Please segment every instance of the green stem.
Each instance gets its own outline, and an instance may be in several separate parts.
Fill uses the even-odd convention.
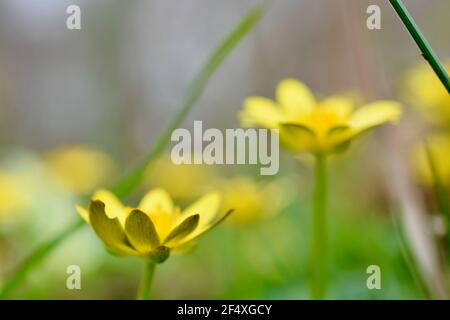
[[[315,184],[313,198],[312,232],[310,265],[311,279],[310,288],[311,298],[318,300],[325,298],[326,284],[326,240],[327,224],[326,220],[327,202],[327,170],[326,155],[316,155],[315,172]]]
[[[450,79],[447,72],[443,66],[439,58],[432,48],[427,40],[414,20],[401,0],[390,0],[390,2],[402,21],[421,51],[423,56],[428,62],[446,89],[450,94]]]
[[[153,162],[161,153],[170,141],[171,132],[180,125],[191,109],[203,92],[209,80],[224,60],[244,37],[247,35],[263,16],[264,10],[263,6],[259,5],[252,8],[229,35],[223,40],[212,54],[197,76],[195,77],[188,90],[186,97],[174,119],[163,132],[143,162],[118,182],[111,189],[115,194],[121,198],[126,196],[133,191],[143,178],[146,171]],[[58,235],[37,248],[24,262],[17,267],[16,271],[5,283],[0,292],[0,299],[3,299],[18,287],[20,283],[24,280],[29,271],[39,264],[50,252],[69,236],[79,229],[84,224],[78,221],[76,225],[70,225]]]
[[[150,299],[150,295],[151,287],[153,281],[155,269],[156,264],[149,260],[146,263],[143,275],[138,293],[137,298],[137,300],[148,300]]]

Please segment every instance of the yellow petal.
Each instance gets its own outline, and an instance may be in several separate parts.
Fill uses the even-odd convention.
[[[159,245],[160,241],[154,225],[149,216],[140,210],[134,209],[127,218],[125,225],[125,229],[127,237],[132,245],[141,253],[147,253],[151,251]]]
[[[340,96],[332,96],[327,98],[320,102],[320,106],[321,110],[335,114],[338,118],[344,121],[349,118],[354,107],[354,102],[350,99],[346,97]]]
[[[436,185],[440,184],[444,186],[450,186],[450,164],[449,160],[450,156],[450,134],[433,134],[426,138],[426,144],[422,142],[415,146],[413,150],[412,159],[413,168],[415,169],[417,177],[421,183],[428,185]]]
[[[112,219],[107,216],[105,212],[105,204],[100,201],[91,201],[89,205],[89,218],[91,222],[92,227],[98,236],[100,237],[107,247],[120,254],[127,255],[137,255],[137,252],[133,249],[129,243],[122,227],[120,223],[117,218]]]
[[[165,190],[161,189],[153,189],[146,194],[142,199],[139,205],[140,209],[148,214],[151,213],[163,212],[171,214],[173,211],[173,203],[171,198],[169,194]]]
[[[199,228],[208,224],[213,221],[218,213],[219,208],[221,200],[221,195],[216,192],[212,192],[207,194],[192,204],[182,212],[180,216],[179,221],[181,221],[192,215],[198,214],[200,215]]]
[[[282,120],[283,116],[279,109],[273,101],[269,99],[261,97],[249,97],[244,102],[243,110],[239,112],[238,116],[244,127],[261,126],[267,128],[277,128],[278,122]]]
[[[90,222],[89,218],[89,214],[88,210],[87,210],[83,207],[79,205],[76,205],[76,209],[79,214],[83,219],[84,220],[89,224]]]
[[[377,126],[390,122],[396,122],[400,117],[402,112],[401,110],[401,106],[399,103],[392,101],[378,101],[367,105],[355,111],[349,121],[349,126],[355,131],[355,135],[365,131]]]
[[[281,123],[280,135],[281,141],[283,145],[290,150],[298,151],[301,150],[306,150],[310,151],[315,149],[318,144],[318,140],[316,135],[313,130],[306,126],[300,124],[292,123]]]
[[[92,197],[92,200],[98,200],[105,204],[105,211],[107,216],[111,219],[118,218],[121,224],[124,225],[126,218],[126,210],[121,202],[113,193],[109,191],[104,189],[99,189],[101,190],[96,191]]]
[[[181,248],[183,247],[190,242],[197,239],[198,238],[203,235],[210,230],[214,228],[224,221],[230,214],[234,212],[234,209],[230,209],[230,210],[210,223],[201,227],[199,225],[195,231],[191,233],[186,237],[182,239],[177,243],[177,247]]]
[[[169,247],[174,246],[176,246],[177,242],[188,236],[190,234],[196,229],[199,223],[199,219],[200,215],[199,214],[195,214],[195,215],[190,216],[183,221],[172,230],[165,239],[163,243],[164,245]]]
[[[276,90],[276,94],[277,100],[281,106],[289,115],[293,117],[297,117],[303,115],[312,111],[315,106],[316,102],[314,97],[310,89],[304,84],[294,79],[285,79],[279,83]]]

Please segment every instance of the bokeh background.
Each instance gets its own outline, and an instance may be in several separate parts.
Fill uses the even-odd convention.
[[[256,1],[96,0],[0,0],[0,284],[35,247],[77,218],[74,206],[95,187],[107,184],[121,176],[143,158],[180,105],[189,84],[216,45],[227,35]],[[418,179],[411,163],[411,152],[418,141],[439,125],[430,124],[413,105],[417,99],[407,85],[410,71],[422,63],[420,54],[387,1],[377,0],[285,0],[271,2],[264,18],[229,57],[214,76],[183,126],[191,130],[193,120],[202,120],[207,128],[240,128],[236,115],[248,95],[273,97],[276,84],[283,78],[292,77],[306,82],[319,97],[342,92],[362,101],[387,98],[403,101],[405,115],[398,126],[385,128],[353,145],[350,151],[334,159],[331,168],[328,277],[330,285],[328,297],[334,299],[414,299],[447,297],[446,229],[429,185]],[[241,218],[232,219],[207,235],[189,255],[173,257],[157,269],[153,292],[154,298],[308,299],[308,261],[312,175],[307,161],[299,161],[287,153],[281,153],[281,172],[275,177],[260,177],[258,166],[172,166],[167,157],[160,160],[149,172],[144,184],[128,201],[132,203],[150,187],[164,186],[182,206],[209,190],[223,190],[228,205],[241,209]],[[143,266],[138,259],[113,257],[107,253],[90,228],[84,228],[69,238],[38,268],[34,269],[14,297],[29,299],[133,299]],[[450,57],[450,44],[448,40],[450,2],[446,0],[407,0],[406,4],[441,58]],[[82,31],[66,30],[66,7],[71,4],[80,5],[82,12]],[[382,8],[382,30],[366,29],[366,9],[372,3]],[[66,267],[79,264],[82,271],[82,290],[66,289]],[[382,290],[368,290],[366,269],[369,265],[380,265],[382,272]],[[443,93],[436,82],[430,90]]]

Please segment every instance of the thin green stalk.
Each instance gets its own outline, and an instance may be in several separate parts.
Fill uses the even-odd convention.
[[[249,12],[239,24],[214,51],[205,65],[195,78],[188,90],[186,97],[179,109],[178,113],[163,133],[154,147],[142,164],[138,166],[117,185],[113,190],[119,196],[126,194],[137,186],[144,176],[148,163],[155,159],[164,149],[166,145],[170,142],[171,135],[174,130],[180,126],[183,120],[190,111],[201,95],[204,89],[211,77],[222,63],[223,61],[233,49],[241,40],[257,23],[261,19],[264,12],[263,7],[259,5],[249,11]]]
[[[311,298],[317,300],[323,299],[325,297],[326,287],[326,243],[327,223],[326,219],[327,205],[327,160],[325,155],[316,155],[315,172],[315,184],[313,196],[312,230],[311,249],[310,255],[311,271],[310,288]]]
[[[149,260],[145,262],[145,267],[143,275],[138,293],[137,298],[137,300],[148,300],[150,299],[150,295],[151,287],[153,281],[155,269],[156,264],[150,260]]]
[[[164,131],[142,163],[114,185],[111,189],[115,194],[121,198],[125,197],[135,189],[142,180],[147,169],[152,163],[161,153],[170,141],[170,137],[173,130],[177,128],[188,114],[196,102],[203,92],[209,80],[225,59],[243,38],[247,35],[263,16],[264,12],[263,6],[258,5],[249,11],[232,32],[219,45],[209,58],[199,73],[194,79],[189,88],[186,97],[174,119]],[[84,225],[80,222],[76,224],[70,225],[58,235],[40,246],[36,249],[31,254],[22,264],[18,266],[15,273],[8,279],[7,279],[0,292],[0,299],[3,299],[18,287],[20,283],[24,280],[29,271],[35,267],[63,241],[72,234]]]
[[[388,210],[391,218],[392,224],[396,232],[394,233],[397,237],[402,255],[416,287],[419,293],[423,299],[432,299],[431,294],[429,290],[426,285],[423,275],[419,270],[416,259],[415,259],[411,250],[410,245],[405,236],[404,232],[401,227],[401,224],[397,215],[393,210]]]
[[[423,56],[428,62],[448,92],[450,94],[450,80],[449,76],[447,72],[443,66],[439,58],[432,48],[427,40],[414,20],[401,0],[390,0],[390,2],[402,21],[421,51]]]

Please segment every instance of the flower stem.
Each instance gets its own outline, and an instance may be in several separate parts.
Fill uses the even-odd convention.
[[[423,56],[428,62],[448,92],[450,93],[450,80],[449,76],[437,55],[432,48],[427,40],[414,20],[401,0],[390,0],[390,3],[397,13],[405,26],[421,51]]]
[[[327,197],[327,170],[326,155],[316,155],[315,172],[315,184],[313,198],[312,232],[310,260],[310,270],[311,274],[310,285],[310,290],[311,298],[317,300],[323,299],[325,297],[326,285],[326,268],[325,264],[326,250],[326,235],[327,229],[326,225]]]
[[[155,269],[156,264],[152,261],[148,260],[150,261],[146,261],[146,263],[143,276],[141,281],[140,286],[137,297],[137,300],[149,300],[150,298],[150,293],[151,287],[153,280]]]

